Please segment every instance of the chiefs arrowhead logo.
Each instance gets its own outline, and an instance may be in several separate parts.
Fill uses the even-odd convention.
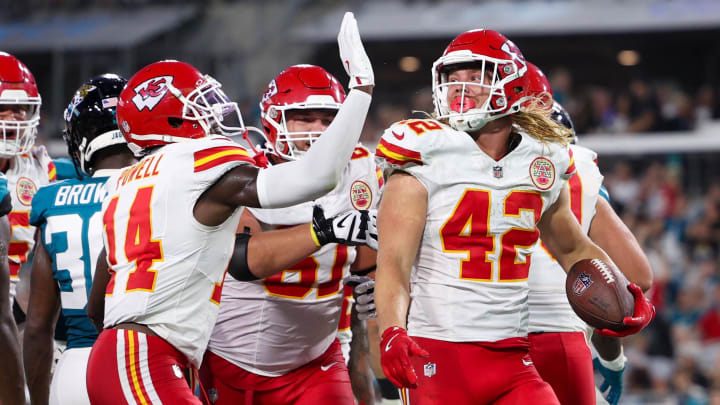
[[[134,90],[137,93],[133,96],[132,101],[141,112],[145,107],[150,111],[158,104],[168,91],[167,85],[173,83],[173,76],[162,76],[149,79],[135,87]]]
[[[269,84],[268,87],[262,97],[262,103],[266,103],[269,99],[278,93],[276,81],[272,80]]]

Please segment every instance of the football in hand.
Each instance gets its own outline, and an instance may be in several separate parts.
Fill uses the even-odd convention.
[[[620,271],[610,264],[598,259],[583,259],[573,265],[567,275],[566,284],[566,293],[571,307],[580,318],[592,327],[599,329],[608,329],[618,332],[628,328],[623,323],[624,317],[633,316],[634,306],[634,299],[632,294],[627,288],[629,282]]]

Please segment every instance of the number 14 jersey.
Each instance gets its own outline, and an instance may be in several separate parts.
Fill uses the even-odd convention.
[[[206,226],[196,220],[193,213],[196,201],[211,186],[230,169],[240,165],[253,163],[246,150],[226,138],[212,137],[164,146],[108,180],[107,184],[108,196],[103,205],[104,239],[108,261],[113,274],[106,291],[104,324],[106,328],[125,322],[132,322],[145,325],[188,357],[194,366],[198,368],[218,312],[223,277],[233,250],[240,209],[219,226]]]
[[[387,176],[398,169],[414,176],[428,191],[426,223],[422,240],[411,276],[411,303],[408,320],[409,335],[454,342],[475,341],[496,341],[509,338],[526,336],[528,331],[528,277],[532,249],[539,236],[536,226],[541,216],[558,198],[567,180],[575,170],[568,147],[552,143],[543,143],[521,132],[519,144],[504,157],[496,161],[483,152],[467,133],[455,130],[435,120],[407,120],[393,125],[385,131],[377,148],[376,155]]]

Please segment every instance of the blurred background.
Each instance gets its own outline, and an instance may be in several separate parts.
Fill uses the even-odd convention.
[[[142,66],[167,57],[185,61],[220,80],[229,96],[240,103],[246,123],[256,125],[260,118],[257,104],[268,82],[287,65],[307,62],[323,66],[345,83],[347,79],[338,57],[335,39],[344,11],[354,10],[367,51],[375,69],[377,88],[361,141],[373,150],[384,128],[417,110],[432,112],[430,67],[450,40],[462,31],[475,28],[498,29],[517,44],[527,58],[541,68],[550,79],[557,100],[571,113],[582,145],[596,150],[614,206],[644,247],[656,275],[650,295],[659,312],[649,329],[626,340],[627,370],[622,404],[720,404],[720,184],[720,0],[501,0],[489,1],[375,0],[358,1],[328,0],[194,0],[0,0],[0,50],[10,52],[25,62],[35,75],[43,100],[39,143],[47,145],[53,157],[67,155],[61,138],[62,112],[77,87],[91,76],[111,71],[129,77]]]

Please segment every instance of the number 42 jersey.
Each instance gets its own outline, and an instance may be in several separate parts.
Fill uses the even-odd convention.
[[[407,120],[394,124],[384,132],[376,151],[376,157],[387,178],[393,171],[400,170],[413,175],[426,189],[428,194],[426,224],[410,280],[411,303],[408,320],[409,335],[454,342],[481,341],[490,342],[528,335],[528,277],[532,250],[539,236],[536,226],[543,213],[557,200],[567,180],[574,173],[574,165],[568,148],[559,144],[542,142],[524,133],[519,134],[520,140],[515,148],[497,162],[481,150],[469,135],[434,120]]]
[[[246,150],[226,138],[212,137],[164,146],[108,180],[107,186],[108,196],[103,205],[104,242],[112,275],[106,290],[104,327],[108,328],[123,322],[132,322],[145,325],[188,357],[194,366],[198,368],[218,312],[223,277],[234,247],[235,233],[241,210],[239,209],[220,226],[207,226],[197,222],[193,213],[195,203],[204,192],[229,170],[239,165],[255,163]]]

